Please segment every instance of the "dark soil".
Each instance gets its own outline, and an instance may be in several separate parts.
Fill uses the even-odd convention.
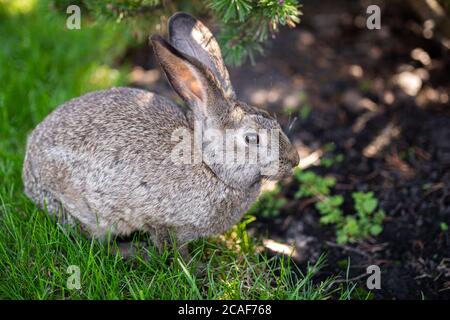
[[[250,64],[230,70],[232,81],[240,98],[275,113],[298,148],[302,158],[332,142],[336,147],[327,154],[344,154],[344,161],[330,167],[314,166],[307,168],[323,175],[332,175],[339,181],[333,192],[345,195],[346,211],[353,213],[351,193],[355,191],[374,191],[387,215],[382,234],[376,238],[348,245],[336,245],[334,227],[319,224],[319,215],[310,199],[296,200],[293,195],[299,184],[286,181],[285,195],[290,201],[277,218],[259,219],[253,225],[253,230],[277,241],[294,245],[299,255],[298,262],[303,266],[318,259],[321,253],[327,252],[327,265],[321,270],[319,278],[337,274],[346,279],[346,262],[350,257],[349,278],[355,278],[361,288],[365,288],[367,265],[378,264],[382,270],[381,289],[372,291],[375,299],[450,299],[450,231],[441,230],[441,223],[450,223],[450,54],[437,37],[426,38],[423,34],[423,23],[402,1],[333,1],[303,1],[303,21],[297,29],[284,29],[267,49],[265,57],[259,57],[254,65]],[[165,81],[158,81],[161,77],[155,62],[146,58],[151,55],[151,49],[137,49],[130,52],[130,58],[145,69],[134,77],[134,84],[174,97]],[[369,4],[379,4],[382,11],[382,30],[368,30],[365,25],[366,9]],[[395,76],[403,72],[419,85],[402,86]],[[298,110],[310,107],[312,112],[302,120],[298,116]]]

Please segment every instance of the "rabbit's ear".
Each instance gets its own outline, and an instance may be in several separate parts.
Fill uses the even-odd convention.
[[[209,29],[202,23],[187,13],[180,12],[173,15],[169,20],[169,42],[177,49],[185,54],[196,58],[210,69],[217,79],[222,90],[227,98],[236,98],[235,94],[230,81],[228,72],[223,61],[219,45]]]
[[[170,45],[166,40],[159,36],[152,36],[151,41],[153,45],[154,51],[170,83],[179,96],[184,99],[199,117],[219,115],[225,111],[215,107],[220,100],[224,98],[224,94],[219,85],[216,78],[208,68],[196,59],[186,55]]]

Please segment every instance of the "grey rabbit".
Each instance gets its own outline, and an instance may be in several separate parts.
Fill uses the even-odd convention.
[[[24,190],[27,196],[63,223],[78,224],[92,237],[105,239],[106,235],[125,236],[137,231],[147,233],[159,248],[174,236],[179,246],[183,248],[188,241],[222,233],[239,221],[244,213],[259,196],[262,179],[278,179],[288,176],[299,161],[297,150],[281,130],[279,123],[266,112],[237,100],[217,42],[208,28],[187,13],[176,13],[169,20],[169,41],[155,35],[150,38],[156,56],[170,84],[188,106],[183,107],[166,98],[144,90],[129,88],[115,88],[90,93],[64,103],[51,113],[33,130],[28,139],[23,171]],[[202,140],[193,147],[194,151],[199,149],[204,154],[199,162],[173,163],[173,149],[180,143],[173,138],[173,133],[180,128],[194,136],[196,130],[205,131],[213,128],[222,135],[230,128],[237,142],[233,149],[245,150],[251,144],[259,144],[259,136],[246,133],[275,129],[280,131],[277,158],[263,159],[258,163],[230,163],[219,161],[211,146],[222,147],[222,142],[211,140],[209,144]],[[263,170],[276,161],[279,168],[276,174],[265,176]]]

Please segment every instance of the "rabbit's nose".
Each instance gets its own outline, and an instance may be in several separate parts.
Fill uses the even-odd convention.
[[[292,147],[288,155],[288,159],[290,162],[292,166],[292,167],[296,167],[299,163],[300,159],[297,151],[295,147]]]

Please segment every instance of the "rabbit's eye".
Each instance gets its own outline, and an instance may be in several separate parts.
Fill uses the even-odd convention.
[[[259,135],[256,133],[247,133],[245,136],[245,142],[248,144],[254,144],[258,145],[259,143]]]

